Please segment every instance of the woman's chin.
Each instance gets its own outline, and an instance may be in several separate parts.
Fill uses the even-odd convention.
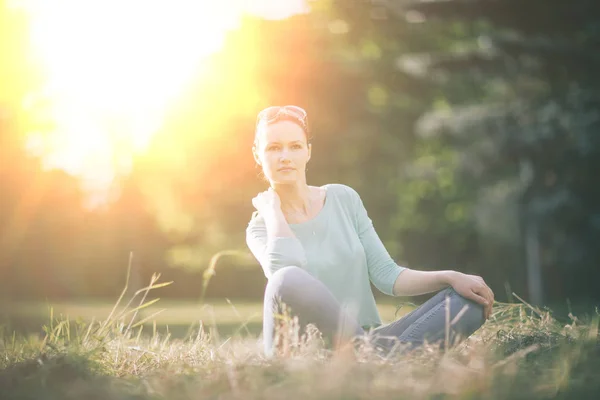
[[[275,179],[277,180],[273,180],[273,183],[281,185],[292,184],[294,184],[298,181],[295,179]]]
[[[278,173],[274,176],[272,180],[274,183],[281,184],[291,184],[297,182],[298,178],[296,173],[293,171],[289,173]]]

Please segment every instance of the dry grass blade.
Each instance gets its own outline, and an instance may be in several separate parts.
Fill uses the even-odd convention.
[[[144,324],[145,322],[153,320],[153,319],[161,313],[165,311],[167,309],[161,309],[148,316],[139,321],[130,328],[130,329],[134,329]]]
[[[540,317],[543,318],[543,316],[541,312],[530,304],[524,300],[515,293],[513,291],[513,295],[524,304],[534,312]]]
[[[200,297],[199,302],[203,304],[208,285],[211,279],[216,273],[216,267],[221,258],[225,256],[236,256],[242,258],[249,258],[248,252],[239,250],[230,249],[220,251],[213,255],[210,260],[207,269],[203,272],[202,288]]]
[[[160,298],[156,298],[140,305],[130,310],[128,310],[122,314],[122,317],[124,317],[129,314],[133,313],[148,307],[154,304],[160,300]]]
[[[505,365],[518,359],[520,359],[526,356],[526,355],[539,349],[541,347],[537,344],[534,344],[524,349],[520,350],[501,360],[495,364],[494,363],[494,368],[499,368]]]
[[[599,330],[600,316],[596,315],[592,319],[588,333],[588,339],[591,341],[596,341],[600,338],[598,335]]]
[[[133,252],[130,252],[125,284],[123,289],[117,301],[114,305],[109,315],[100,327],[98,333],[100,336],[107,327],[112,320],[112,318],[117,308],[127,291],[128,290],[133,258]]]
[[[139,310],[143,308],[144,302],[150,290],[166,286],[171,284],[173,282],[168,282],[161,284],[156,284],[156,283],[160,277],[160,274],[154,274],[151,278],[150,284],[146,287],[136,291],[135,295],[141,293],[145,293],[140,301],[140,305],[135,309],[132,317],[124,333],[127,334],[130,330]]]
[[[465,314],[469,307],[466,303],[452,320],[450,323],[451,326],[456,324],[460,319]]]
[[[450,314],[451,310],[450,309],[450,297],[446,295],[445,300],[445,311],[446,309],[445,316],[445,349],[448,349],[450,344]]]

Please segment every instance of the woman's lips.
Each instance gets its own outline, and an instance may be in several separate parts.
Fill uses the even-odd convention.
[[[295,170],[293,169],[295,168],[287,167],[285,168],[281,168],[277,171],[283,172],[287,172]]]

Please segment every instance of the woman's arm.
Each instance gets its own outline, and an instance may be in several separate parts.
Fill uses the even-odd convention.
[[[276,193],[267,194],[263,192],[252,201],[258,211],[258,215],[254,215],[246,231],[246,241],[249,248],[263,269],[266,277],[270,278],[275,271],[287,266],[297,266],[303,269],[307,264],[304,248],[289,226],[281,210]]]
[[[437,291],[445,287],[452,286],[456,292],[463,296],[484,306],[484,316],[487,320],[491,314],[494,301],[494,294],[481,277],[462,273],[450,270],[440,271],[421,271],[406,269],[396,280],[394,284],[393,291],[395,296],[413,296]]]
[[[446,287],[450,286],[451,275],[455,271],[421,271],[409,269],[407,268],[396,280],[393,287],[393,294],[396,296],[414,296],[437,291]]]
[[[365,252],[369,277],[370,281],[382,292],[388,295],[393,295],[393,286],[399,275],[401,276],[405,273],[405,268],[400,266],[392,259],[375,230],[360,197],[356,191],[348,186],[344,186],[347,193],[350,206],[354,215],[354,220],[355,228]]]
[[[289,226],[281,209],[273,209],[264,213],[263,218],[265,222],[265,225],[267,232],[269,238],[286,237],[295,237],[294,233]]]
[[[354,210],[356,214],[356,228],[366,253],[370,279],[378,289],[387,294],[398,296],[413,296],[433,292],[451,286],[460,294],[465,297],[484,305],[486,318],[490,315],[494,299],[493,293],[481,277],[448,270],[440,271],[418,271],[399,266],[392,260],[376,232],[359,195],[354,189],[347,187],[351,196]]]

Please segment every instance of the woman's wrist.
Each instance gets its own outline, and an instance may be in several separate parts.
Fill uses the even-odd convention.
[[[274,221],[279,221],[282,219],[286,220],[285,219],[284,215],[281,209],[279,208],[272,208],[267,210],[263,213],[263,217],[265,220]]]
[[[456,271],[452,270],[445,270],[447,271],[442,271],[442,281],[445,285],[452,286],[453,286],[455,281],[457,277],[460,273]]]

